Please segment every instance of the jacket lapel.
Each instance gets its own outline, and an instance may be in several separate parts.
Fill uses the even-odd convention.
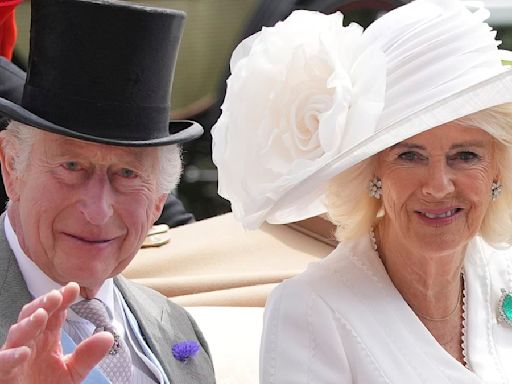
[[[213,382],[214,379],[205,378],[204,373],[208,371],[204,364],[210,364],[210,369],[213,376],[213,370],[208,356],[203,352],[192,361],[183,362],[176,360],[172,354],[172,346],[178,342],[191,339],[191,337],[185,335],[181,332],[180,319],[171,317],[168,310],[168,299],[162,296],[162,300],[148,300],[147,296],[139,295],[136,289],[131,289],[130,284],[127,280],[121,277],[116,277],[115,280],[116,285],[121,292],[126,302],[137,321],[144,339],[149,347],[161,364],[171,384],[202,383]],[[186,325],[190,327],[190,323]]]

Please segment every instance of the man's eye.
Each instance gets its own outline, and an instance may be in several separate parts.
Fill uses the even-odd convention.
[[[64,168],[70,171],[76,171],[80,170],[80,167],[78,162],[74,161],[67,161],[69,162],[65,162],[63,165]]]
[[[134,178],[137,176],[136,172],[130,169],[126,168],[122,168],[120,172],[121,176],[124,178]]]

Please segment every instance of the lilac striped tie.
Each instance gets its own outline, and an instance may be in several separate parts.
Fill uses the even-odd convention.
[[[101,370],[113,384],[130,383],[131,377],[131,361],[130,352],[126,343],[117,333],[113,327],[109,316],[106,307],[103,302],[97,299],[83,300],[72,305],[71,309],[80,317],[91,322],[95,327],[94,333],[102,331],[110,332],[114,337],[114,343],[108,354],[104,357],[102,361],[98,364]]]

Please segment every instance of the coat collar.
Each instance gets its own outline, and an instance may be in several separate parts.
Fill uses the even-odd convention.
[[[390,382],[424,383],[422,382],[445,384],[459,382],[470,384],[483,383],[478,377],[459,363],[441,347],[417,317],[394,286],[372,246],[369,237],[339,245],[334,252],[321,262],[311,266],[305,274],[312,290],[327,303],[334,313],[350,327],[367,353],[374,356],[376,362],[387,361],[391,364],[375,365]]]

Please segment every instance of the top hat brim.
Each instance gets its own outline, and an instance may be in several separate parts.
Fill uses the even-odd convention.
[[[325,213],[326,209],[323,199],[325,191],[330,180],[338,174],[367,159],[383,150],[409,138],[433,128],[494,106],[512,102],[512,68],[443,98],[430,105],[412,113],[399,120],[379,129],[376,133],[323,164],[294,186],[278,200],[263,218],[260,213],[254,217],[243,218],[248,228],[260,225],[264,219],[273,224],[281,224],[299,220]]]
[[[169,133],[167,136],[144,140],[131,140],[125,139],[121,140],[95,136],[79,132],[60,126],[38,116],[19,105],[8,100],[0,97],[0,113],[3,117],[53,133],[62,135],[77,139],[110,145],[136,147],[146,147],[167,145],[180,144],[193,140],[199,137],[203,134],[203,129],[201,125],[196,122],[187,120],[173,120],[169,121]]]

